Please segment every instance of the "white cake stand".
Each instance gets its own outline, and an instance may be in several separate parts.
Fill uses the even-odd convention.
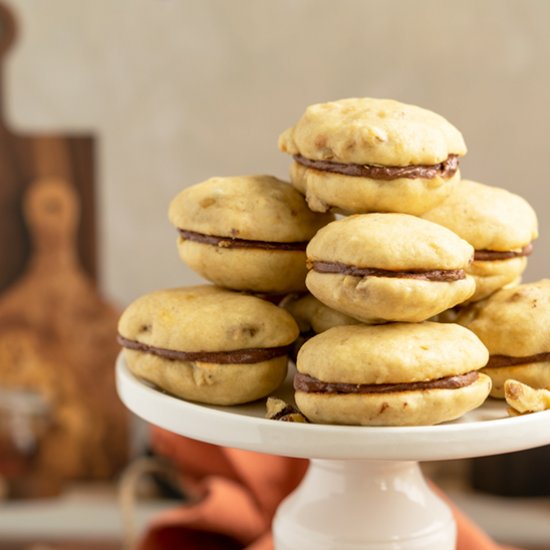
[[[450,509],[429,487],[422,475],[418,462],[473,457],[517,451],[550,443],[550,411],[508,418],[505,403],[492,400],[457,421],[436,426],[379,428],[288,423],[265,419],[265,403],[261,402],[235,407],[216,407],[190,403],[161,392],[133,376],[119,356],[116,368],[118,392],[122,400],[129,409],[147,421],[175,433],[208,443],[277,455],[312,459],[301,485],[278,507],[273,526],[275,550],[454,550],[456,543],[456,528]],[[292,401],[290,379],[277,395]]]

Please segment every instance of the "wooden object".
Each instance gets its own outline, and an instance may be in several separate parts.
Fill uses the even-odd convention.
[[[79,265],[76,253],[75,234],[78,218],[78,201],[72,187],[63,180],[50,178],[35,181],[29,186],[24,202],[24,213],[30,230],[33,254],[25,272],[9,290],[0,297],[0,386],[31,389],[40,392],[51,404],[54,429],[40,451],[37,469],[60,478],[101,478],[111,476],[125,464],[127,451],[126,414],[115,392],[113,366],[119,347],[115,340],[118,312],[98,295],[94,284]]]
[[[94,173],[94,142],[92,136],[37,135],[17,136],[4,124],[2,85],[0,77],[0,388],[22,388],[37,391],[51,405],[52,425],[36,457],[29,492],[51,493],[66,479],[89,479],[110,477],[121,469],[127,458],[127,415],[115,392],[113,366],[119,347],[115,340],[118,311],[101,298],[96,287],[96,251]],[[9,10],[0,3],[0,62],[15,39],[16,31],[15,21]]]
[[[550,458],[550,445],[525,451],[473,459],[471,467],[471,476],[472,486],[480,491],[501,496],[514,497],[537,497],[550,495],[550,471],[548,467]]]

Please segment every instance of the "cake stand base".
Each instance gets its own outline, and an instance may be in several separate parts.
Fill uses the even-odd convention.
[[[275,550],[411,550],[454,550],[456,546],[456,527],[450,508],[429,488],[416,461],[324,460],[312,459],[306,475],[299,487],[282,503],[276,514],[273,525]]]

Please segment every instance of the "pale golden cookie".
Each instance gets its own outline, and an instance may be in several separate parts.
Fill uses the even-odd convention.
[[[317,334],[336,326],[350,325],[359,323],[359,321],[327,306],[310,294],[304,295],[288,295],[279,305],[285,309],[293,316],[299,327],[301,333],[309,333],[313,332]]]
[[[434,424],[455,419],[483,403],[490,391],[490,378],[476,371],[485,365],[488,355],[486,348],[474,334],[458,325],[425,322],[416,324],[395,323],[375,326],[361,325],[334,327],[312,338],[304,344],[298,356],[295,395],[297,405],[310,421],[324,423],[372,425],[413,425]]]
[[[303,344],[310,338],[315,335],[335,326],[351,325],[360,323],[358,320],[353,318],[327,306],[310,294],[304,295],[289,295],[283,299],[279,305],[288,311],[293,317],[297,323],[300,330],[300,335],[293,345],[290,356],[295,362],[298,353]]]
[[[286,376],[288,348],[298,335],[298,328],[294,320],[286,311],[264,300],[211,286],[202,286],[161,290],[140,297],[125,310],[119,321],[119,336],[128,368],[136,375],[179,397],[190,400],[213,404],[226,405],[248,402],[265,396],[279,386]]]
[[[534,283],[520,285],[514,288],[499,290],[486,299],[472,304],[462,309],[457,316],[457,322],[465,326],[477,334],[487,347],[491,355],[488,365],[483,371],[493,379],[492,397],[504,397],[504,383],[506,379],[512,378],[536,388],[542,388],[550,385],[550,332],[548,328],[550,321],[550,279],[545,279]]]
[[[446,200],[425,214],[423,218],[447,227],[472,245],[476,250],[473,262],[466,271],[476,279],[476,291],[469,301],[475,301],[485,298],[497,290],[511,284],[518,283],[527,264],[527,256],[530,252],[531,244],[538,236],[538,224],[536,214],[529,204],[521,197],[502,189],[463,179],[455,188]]]
[[[178,248],[181,258],[194,270],[207,279],[221,286],[237,290],[271,293],[282,293],[305,290],[305,246],[318,229],[333,219],[332,215],[322,215],[311,211],[302,196],[289,184],[270,176],[260,175],[236,177],[213,178],[185,189],[170,202],[169,219],[179,230]]]
[[[475,282],[464,271],[473,256],[473,247],[450,231],[439,225],[406,214],[370,214],[352,216],[331,223],[319,231],[307,247],[309,272],[306,283],[311,293],[329,307],[367,323],[390,321],[420,322],[469,299],[475,289]]]
[[[311,208],[316,211],[325,211],[331,208],[357,213],[379,211],[408,213],[418,215],[433,207],[445,198],[459,178],[458,157],[466,154],[466,147],[459,131],[441,116],[424,109],[392,100],[367,98],[351,98],[309,106],[296,125],[283,133],[279,139],[279,149],[293,156],[295,161],[291,171],[292,182],[305,195]]]

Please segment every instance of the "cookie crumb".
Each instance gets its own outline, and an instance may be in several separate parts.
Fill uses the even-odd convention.
[[[272,397],[268,397],[266,403],[266,418],[269,419],[287,422],[296,422],[307,423],[309,422],[305,416],[293,406],[278,398]]]
[[[509,406],[508,413],[512,416],[542,411],[550,409],[550,391],[547,389],[537,389],[513,379],[507,379],[504,384],[504,392],[505,400]]]

